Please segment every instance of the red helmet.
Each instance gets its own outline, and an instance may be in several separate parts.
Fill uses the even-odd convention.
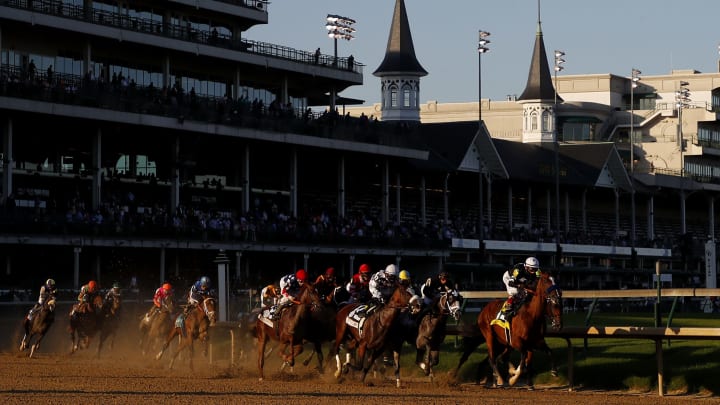
[[[359,268],[359,273],[370,273],[370,269],[369,265],[365,264],[361,264]]]
[[[171,284],[167,283],[165,283],[162,285],[162,289],[169,292],[170,290],[171,292],[172,288]]]
[[[307,272],[303,269],[301,269],[297,271],[295,275],[297,279],[297,280],[305,282],[307,280],[308,276]]]
[[[97,283],[93,280],[92,280],[88,283],[88,287],[90,291],[95,291],[97,287]]]
[[[334,277],[335,273],[335,271],[333,267],[326,268],[325,275],[329,277]]]

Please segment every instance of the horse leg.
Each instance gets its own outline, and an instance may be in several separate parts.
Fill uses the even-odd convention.
[[[382,353],[382,350],[375,350],[371,349],[366,352],[364,347],[365,345],[361,343],[361,347],[363,347],[362,354],[359,347],[358,350],[358,359],[362,365],[362,373],[361,382],[364,383],[367,374],[369,370]],[[369,355],[367,359],[364,358]]]
[[[510,386],[514,386],[517,382],[519,378],[525,371],[525,364],[527,356],[527,352],[523,350],[520,350],[520,358],[519,362],[518,367],[514,374],[510,377],[509,382]]]
[[[459,371],[463,364],[467,361],[469,357],[477,348],[481,344],[483,340],[482,336],[476,337],[468,337],[463,337],[463,352],[457,366],[449,372],[451,378],[456,379]]]
[[[36,340],[30,347],[30,353],[28,357],[31,358],[32,358],[36,350],[40,347],[40,343],[44,336],[44,333],[40,333],[42,334],[39,334]]]
[[[503,377],[500,372],[498,368],[498,363],[500,359],[496,350],[495,345],[492,338],[491,340],[487,340],[488,354],[488,361],[492,369],[492,372],[495,377],[495,384],[499,387],[503,387],[505,383]]]
[[[172,369],[175,361],[182,350],[189,346],[190,350],[190,367],[192,371],[192,342],[193,340],[191,336],[189,336],[185,339],[183,339],[174,352],[169,365],[169,369]]]
[[[393,350],[394,373],[396,381],[396,387],[399,388],[401,387],[400,374],[400,345],[396,350]]]
[[[549,358],[551,365],[551,374],[554,378],[558,376],[558,371],[557,366],[554,360],[553,353],[549,346],[548,346],[546,341],[543,339],[538,343],[537,347],[540,351],[541,350],[546,353]]]
[[[165,351],[169,346],[173,339],[179,334],[178,329],[179,328],[172,328],[169,333],[162,346],[160,351],[155,357],[156,360],[160,360],[162,357]]]
[[[529,390],[534,390],[533,377],[532,361],[533,355],[533,351],[529,351],[527,354],[525,364],[526,386],[527,386]]]
[[[265,327],[263,326],[257,330],[257,363],[259,374],[259,381],[262,381],[264,378],[264,372],[263,372],[265,357],[265,349],[268,338],[265,332]]]

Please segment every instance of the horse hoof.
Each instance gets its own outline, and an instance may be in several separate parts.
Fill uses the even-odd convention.
[[[396,386],[397,388],[401,388],[401,382],[398,378],[396,381]]]
[[[532,385],[530,385],[526,388],[530,391],[534,391],[535,389],[536,388]]]
[[[551,376],[556,377],[558,377],[558,371],[556,370],[551,370]]]

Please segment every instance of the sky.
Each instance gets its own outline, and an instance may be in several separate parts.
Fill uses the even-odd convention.
[[[540,17],[549,64],[553,64],[553,50],[565,51],[565,69],[557,75],[597,74],[608,73],[629,77],[632,68],[637,68],[645,75],[669,74],[673,69],[694,69],[701,72],[718,72],[720,29],[717,19],[720,14],[720,0],[594,0],[545,0],[541,2]],[[482,99],[503,100],[509,95],[520,95],[525,88],[537,27],[538,9],[537,0],[405,0],[416,56],[428,74],[420,81],[420,102],[435,100],[442,103],[477,101],[481,79]],[[325,18],[330,13],[355,19],[356,36],[352,41],[338,40],[338,55],[342,57],[352,54],[357,62],[364,64],[363,85],[349,87],[340,95],[364,100],[364,106],[380,101],[380,80],[371,74],[382,61],[386,48],[395,0],[274,0],[268,5],[269,23],[251,28],[243,37],[309,51],[320,47],[323,54],[333,55],[335,42],[326,35]],[[477,45],[479,29],[490,32],[490,51],[478,58]]]

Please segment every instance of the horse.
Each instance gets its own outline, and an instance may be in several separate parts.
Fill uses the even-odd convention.
[[[530,370],[533,349],[549,350],[543,336],[546,316],[550,317],[553,329],[558,330],[562,328],[562,300],[561,291],[547,272],[543,272],[533,285],[526,288],[530,296],[529,301],[519,309],[511,321],[509,330],[510,340],[507,339],[506,331],[502,326],[492,323],[503,304],[504,300],[496,300],[487,304],[478,315],[477,326],[488,348],[488,358],[493,374],[496,378],[496,385],[502,387],[505,383],[504,379],[498,368],[498,363],[502,358],[506,358],[512,350],[517,350],[520,354],[519,368],[510,370],[509,386],[515,385],[521,375],[526,374],[528,388],[532,389],[532,374]],[[457,368],[453,371],[456,373],[469,355],[482,341],[468,337],[474,343],[466,345]]]
[[[429,312],[421,318],[418,325],[417,338],[414,343],[417,350],[417,364],[424,372],[427,377],[433,378],[433,367],[439,363],[439,350],[446,337],[446,326],[448,318],[451,317],[456,321],[460,320],[462,297],[456,292],[442,292],[436,300],[434,300]]]
[[[43,304],[39,310],[35,312],[34,316],[30,320],[27,315],[23,320],[23,326],[25,333],[21,342],[19,350],[23,351],[30,347],[30,352],[28,357],[32,358],[36,350],[40,347],[40,343],[51,326],[54,322],[55,299],[51,299],[43,303]],[[32,339],[36,336],[34,343]]]
[[[344,306],[338,313],[336,319],[336,331],[335,342],[331,354],[335,354],[337,366],[335,377],[338,378],[351,367],[362,370],[362,377],[360,381],[364,382],[368,371],[385,349],[390,347],[387,337],[401,311],[410,309],[410,301],[413,296],[406,288],[398,284],[386,304],[368,316],[365,321],[361,331],[356,327],[348,325],[346,320],[351,312],[362,304],[352,304]],[[341,364],[339,349],[344,344],[347,352],[345,364]],[[399,361],[395,361],[395,369],[396,385],[400,388],[399,367]],[[360,362],[359,366],[351,364],[349,351],[356,349],[356,362]],[[366,352],[369,356],[366,360]]]
[[[304,283],[295,303],[283,311],[276,325],[272,327],[265,323],[265,319],[258,317],[255,327],[257,339],[257,363],[260,381],[264,380],[264,372],[265,348],[268,340],[272,339],[278,341],[282,348],[279,352],[279,356],[283,359],[283,368],[287,365],[294,367],[295,357],[303,352],[303,340],[308,334],[310,313],[320,307],[321,301],[315,289],[308,283]],[[289,345],[290,355],[285,353]]]
[[[72,345],[71,354],[75,353],[80,348],[86,349],[89,346],[90,340],[102,327],[103,319],[101,312],[103,307],[103,300],[102,296],[96,294],[87,305],[75,304],[73,312],[75,314],[69,316],[69,325],[68,330],[70,334]]]
[[[176,318],[174,327],[170,331],[160,351],[156,356],[156,360],[160,360],[165,351],[176,336],[181,336],[180,343],[172,356],[169,368],[172,369],[175,361],[180,352],[187,347],[190,352],[190,368],[193,369],[194,341],[199,339],[204,345],[204,353],[207,353],[208,335],[209,328],[215,324],[217,303],[215,298],[211,297],[206,297],[203,301],[189,310],[187,314],[181,314]]]
[[[169,334],[173,327],[175,307],[174,298],[171,296],[166,296],[160,301],[161,305],[158,312],[154,316],[150,317],[143,315],[139,324],[140,340],[139,344],[143,355],[146,355],[148,351],[154,351],[161,339],[165,339]]]
[[[98,342],[97,356],[99,357],[104,343],[111,336],[110,344],[111,350],[113,347],[115,338],[120,322],[122,300],[120,295],[109,295],[103,304],[101,312],[102,320],[100,330],[100,336]]]
[[[313,344],[313,350],[308,358],[302,362],[305,367],[310,363],[313,355],[317,354],[318,362],[318,369],[321,374],[324,370],[324,357],[322,351],[322,344],[326,342],[332,342],[335,338],[335,328],[337,312],[337,304],[334,299],[336,290],[342,287],[337,287],[321,301],[321,305],[315,310],[310,313],[308,333],[305,339]]]

